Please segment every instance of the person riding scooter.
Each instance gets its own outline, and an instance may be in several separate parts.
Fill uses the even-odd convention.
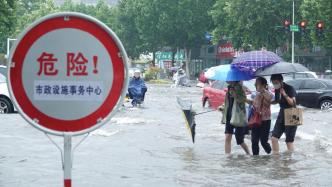
[[[174,85],[177,86],[190,86],[189,84],[189,80],[184,70],[183,69],[179,69],[174,75],[173,77]]]
[[[134,107],[138,105],[138,104],[142,104],[144,100],[146,91],[147,91],[147,88],[143,79],[140,77],[141,73],[139,70],[135,70],[134,75],[130,80],[129,82],[128,91],[130,99],[132,99],[132,104]]]

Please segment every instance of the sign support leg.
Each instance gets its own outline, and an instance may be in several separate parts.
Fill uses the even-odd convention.
[[[64,159],[63,163],[64,177],[64,187],[71,187],[71,181],[72,163],[72,135],[70,134],[65,133],[64,136]]]

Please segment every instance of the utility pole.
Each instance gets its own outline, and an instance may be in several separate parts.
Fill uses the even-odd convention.
[[[292,63],[294,63],[294,31],[292,31]],[[292,19],[292,25],[295,25],[295,10],[294,6],[295,8],[295,4],[294,0],[293,1],[293,9],[292,14],[293,12]]]

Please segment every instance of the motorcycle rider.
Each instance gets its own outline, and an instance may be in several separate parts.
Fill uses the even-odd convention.
[[[189,83],[188,77],[187,76],[184,70],[182,69],[180,69],[174,74],[173,79],[175,87],[176,86],[190,86]]]
[[[130,79],[128,89],[128,91],[130,99],[132,99],[132,104],[134,107],[138,105],[136,104],[142,104],[144,100],[146,91],[147,91],[147,88],[144,81],[141,77],[141,73],[138,69],[134,71],[134,76]]]

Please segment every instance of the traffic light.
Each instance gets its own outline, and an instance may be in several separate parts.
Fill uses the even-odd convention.
[[[299,22],[300,33],[303,35],[306,34],[306,29],[308,22],[305,20],[303,20]]]
[[[316,34],[317,36],[321,36],[323,33],[324,25],[323,21],[320,21],[316,23]]]
[[[290,31],[290,27],[291,23],[289,20],[284,20],[284,25],[283,23],[285,32],[289,32]]]

